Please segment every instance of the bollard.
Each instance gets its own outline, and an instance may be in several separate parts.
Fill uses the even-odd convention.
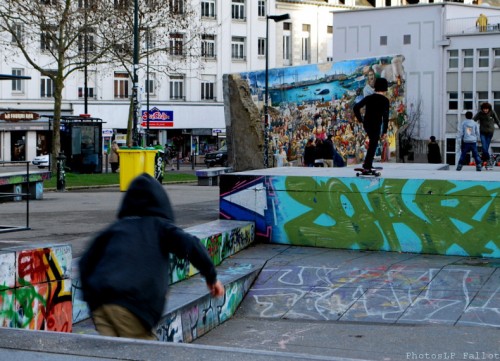
[[[177,155],[177,170],[181,169],[180,168],[180,152],[178,152]]]
[[[191,157],[191,167],[193,171],[195,168],[195,155],[192,154]]]
[[[63,153],[59,153],[58,157],[56,158],[57,160],[57,191],[65,192],[65,163],[66,157]]]

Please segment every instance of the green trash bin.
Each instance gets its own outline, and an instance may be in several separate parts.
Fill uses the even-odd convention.
[[[126,191],[132,180],[139,175],[145,172],[145,150],[140,147],[123,147],[118,150],[119,156],[119,165],[120,173],[119,171],[120,185],[120,191]]]

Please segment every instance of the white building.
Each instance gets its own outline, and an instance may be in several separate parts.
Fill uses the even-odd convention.
[[[485,6],[476,6],[451,3],[443,3],[339,12],[333,13],[334,31],[333,42],[334,46],[333,61],[400,54],[405,57],[404,67],[406,75],[407,93],[407,105],[422,103],[421,123],[416,135],[420,140],[420,151],[425,154],[425,145],[430,135],[435,135],[445,149],[447,164],[456,164],[456,142],[457,128],[467,110],[478,111],[481,103],[487,101],[493,105],[497,113],[500,113],[500,8]],[[475,23],[481,13],[487,16],[489,24],[483,33]],[[492,145],[494,152],[500,152],[500,131],[497,130]]]
[[[150,72],[149,109],[157,108],[172,115],[174,123],[167,126],[150,124],[150,142],[161,144],[171,143],[173,138],[182,139],[184,155],[192,151],[202,154],[204,150],[217,148],[224,137],[225,128],[222,81],[223,74],[265,69],[266,15],[290,14],[290,20],[276,23],[269,19],[269,67],[291,66],[374,55],[380,47],[373,42],[371,52],[353,52],[351,48],[334,52],[332,48],[341,49],[336,44],[342,40],[342,27],[358,26],[361,35],[366,31],[366,26],[358,25],[363,18],[350,11],[342,12],[342,16],[332,19],[331,12],[376,6],[388,6],[401,5],[404,1],[360,0],[188,0],[200,11],[197,20],[214,30],[214,35],[203,37],[203,54],[199,61],[191,64],[188,70],[166,75]],[[16,111],[50,116],[53,112],[53,99],[50,79],[43,77],[28,64],[23,57],[5,59],[4,49],[0,49],[0,73],[30,76],[31,80],[8,81],[0,82],[0,160],[32,159],[38,153],[46,151],[50,131],[46,121],[28,119],[14,123],[1,119],[1,114]],[[87,113],[104,121],[105,146],[115,136],[126,132],[132,83],[122,68],[113,69],[109,67],[90,67],[87,78],[89,93],[87,112],[84,103],[84,71],[73,74],[64,85],[62,110],[64,115],[76,115]],[[147,60],[142,58],[138,74],[142,90],[141,109],[147,110],[145,92]],[[394,20],[399,24],[404,18],[398,15],[391,21],[380,25],[390,27]],[[16,144],[21,144],[25,151],[17,152]],[[359,14],[371,14],[362,10]],[[399,52],[390,48],[387,52]],[[439,118],[435,115],[432,122]]]

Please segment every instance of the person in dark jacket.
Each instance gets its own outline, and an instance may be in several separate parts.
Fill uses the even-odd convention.
[[[388,88],[388,81],[384,78],[377,78],[375,82],[375,93],[367,96],[353,106],[353,111],[358,121],[362,123],[365,130],[369,138],[369,145],[362,168],[369,170],[372,169],[374,156],[380,139],[385,139],[388,127],[389,101],[385,94]],[[365,106],[365,114],[364,119],[361,113],[361,109]]]
[[[442,161],[441,153],[439,145],[436,141],[436,137],[435,136],[431,136],[429,142],[427,146],[428,150],[427,155],[428,159],[428,163],[440,164]]]
[[[314,167],[315,159],[315,153],[316,151],[314,142],[314,138],[310,138],[307,142],[304,148],[304,152],[303,157],[304,166],[309,167]]]
[[[481,110],[472,118],[479,123],[480,133],[480,137],[482,149],[482,161],[486,163],[490,161],[489,147],[494,134],[495,126],[495,122],[500,129],[500,122],[498,117],[496,113],[492,108],[490,103],[485,102],[481,104]]]
[[[334,145],[332,139],[333,135],[329,133],[328,138],[323,141],[323,149],[324,147],[323,156],[324,164],[328,167],[333,167],[334,165],[334,152],[335,154]]]
[[[145,173],[133,180],[124,196],[118,212],[117,220],[97,235],[80,260],[80,273],[84,300],[88,303],[97,331],[102,335],[108,336],[150,339],[157,339],[151,330],[160,320],[164,309],[169,281],[169,257],[172,253],[179,258],[188,259],[200,272],[205,278],[209,290],[212,296],[219,297],[224,294],[224,286],[218,281],[215,268],[206,250],[198,238],[185,232],[174,224],[174,216],[169,198],[160,183],[151,176]]]

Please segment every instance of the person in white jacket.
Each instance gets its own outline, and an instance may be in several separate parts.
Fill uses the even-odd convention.
[[[459,171],[462,169],[463,163],[467,154],[472,151],[472,154],[475,160],[476,168],[477,171],[481,171],[481,160],[478,153],[477,147],[477,143],[480,137],[479,125],[473,119],[473,112],[467,111],[465,115],[465,119],[462,123],[459,129],[457,140],[461,143],[461,155],[456,170]]]

